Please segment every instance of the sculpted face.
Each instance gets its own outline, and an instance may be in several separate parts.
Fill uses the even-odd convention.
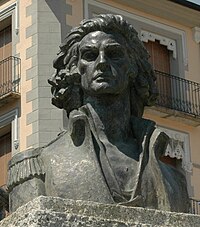
[[[119,34],[108,34],[104,32],[100,31],[95,31],[97,32],[92,32],[85,36],[82,40],[79,47],[79,56],[78,67],[81,74],[81,84],[83,89],[86,93],[90,95],[111,94],[119,94],[123,92],[128,87],[129,79],[127,75],[128,70],[130,65],[130,59],[129,59],[125,45],[125,39]]]

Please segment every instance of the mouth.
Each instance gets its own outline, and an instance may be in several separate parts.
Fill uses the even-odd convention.
[[[107,81],[113,79],[113,77],[110,72],[100,72],[102,73],[98,73],[94,75],[93,80],[95,80],[99,82]]]

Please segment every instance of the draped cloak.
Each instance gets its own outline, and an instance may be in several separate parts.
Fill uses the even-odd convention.
[[[183,212],[187,212],[189,208],[187,189],[185,176],[175,168],[160,161],[159,158],[164,155],[169,139],[165,133],[157,129],[153,121],[132,116],[130,122],[133,134],[136,139],[140,150],[139,159],[134,165],[135,173],[129,180],[132,186],[128,191],[124,192],[121,187],[107,155],[108,146],[106,146],[109,142],[104,131],[104,127],[97,115],[91,106],[88,104],[79,109],[71,112],[69,119],[69,129],[45,147],[41,148],[28,150],[13,157],[9,164],[9,171],[8,188],[10,192],[10,208],[12,212],[20,206],[39,195],[56,196],[68,199],[83,200],[104,203],[115,203],[128,206],[135,206],[152,208],[171,211]]]

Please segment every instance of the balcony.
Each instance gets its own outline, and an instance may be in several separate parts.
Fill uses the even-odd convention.
[[[200,126],[200,84],[192,81],[188,80],[172,75],[155,70],[155,72],[157,79],[156,83],[158,88],[159,96],[155,107],[149,108],[147,109],[147,113],[155,114],[161,116],[159,117],[174,119],[179,120],[193,126]]]
[[[21,66],[21,62],[20,58],[19,58],[11,56],[1,61],[0,62],[0,107],[20,97],[20,86]]]
[[[198,200],[197,200],[190,198],[190,206],[191,204],[190,209],[190,213],[200,215],[200,201]]]

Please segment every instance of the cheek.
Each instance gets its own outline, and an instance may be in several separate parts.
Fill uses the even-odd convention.
[[[83,75],[85,73],[86,69],[86,65],[81,62],[79,62],[78,67],[80,74]]]
[[[121,78],[122,79],[127,76],[127,74],[129,67],[127,67],[126,63],[122,63],[124,64],[116,64],[115,66],[111,66],[112,74]]]
[[[90,73],[91,71],[92,73],[93,67],[93,62],[88,62],[81,60],[78,64],[78,68],[81,75]]]

